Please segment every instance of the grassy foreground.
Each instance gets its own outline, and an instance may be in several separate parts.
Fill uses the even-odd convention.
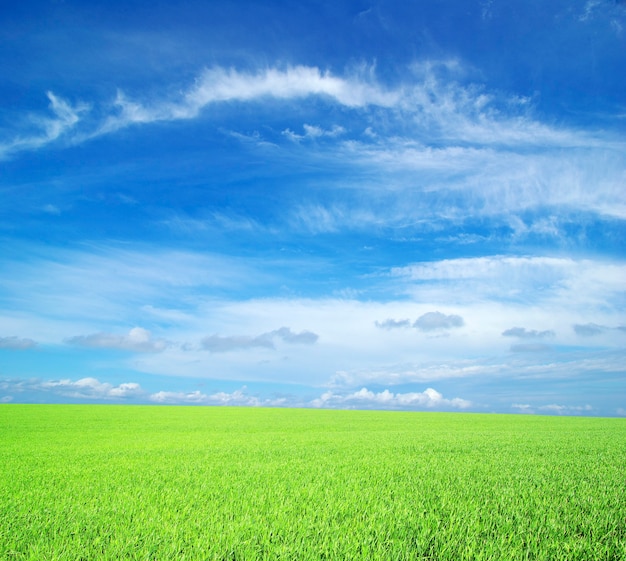
[[[430,560],[626,560],[626,420],[614,419],[457,414],[195,407],[16,405],[0,405],[0,559],[15,560],[165,560],[349,559]]]

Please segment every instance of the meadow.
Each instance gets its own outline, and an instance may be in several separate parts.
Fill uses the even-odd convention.
[[[88,405],[30,405],[0,404],[0,560],[322,560],[595,560],[626,560],[626,419],[432,413],[201,407]]]

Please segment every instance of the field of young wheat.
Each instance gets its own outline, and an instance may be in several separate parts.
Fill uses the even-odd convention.
[[[0,405],[0,559],[17,560],[275,560],[352,559],[427,560],[626,560],[626,420],[615,419],[427,413],[195,407],[20,405]]]

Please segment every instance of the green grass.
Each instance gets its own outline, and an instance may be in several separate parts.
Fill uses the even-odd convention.
[[[187,407],[18,405],[0,405],[0,560],[203,559],[209,560],[306,559],[473,560],[626,560],[626,421],[618,419],[424,413]]]

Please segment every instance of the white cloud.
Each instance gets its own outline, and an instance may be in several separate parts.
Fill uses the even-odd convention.
[[[430,383],[447,379],[476,377],[484,379],[490,377],[508,373],[512,370],[512,366],[498,361],[482,359],[463,359],[450,356],[438,361],[426,360],[422,362],[381,365],[377,368],[367,367],[356,370],[347,370],[339,371],[332,375],[326,385],[332,388],[348,388],[366,384],[377,384],[396,385],[410,383]]]
[[[533,408],[530,404],[524,404],[516,403],[511,405],[512,409],[513,409],[520,413],[533,414],[535,412]]]
[[[519,412],[529,414],[547,414],[570,415],[578,415],[592,412],[594,410],[592,406],[588,404],[583,406],[566,405],[552,404],[536,406],[528,404],[521,404],[512,404],[511,408]]]
[[[26,333],[46,347],[78,334],[87,334],[73,342],[111,348],[157,350],[168,341],[187,342],[186,346],[171,344],[159,352],[144,352],[113,359],[125,362],[120,366],[152,374],[203,377],[216,372],[223,380],[306,381],[312,385],[338,387],[390,387],[402,383],[436,384],[439,379],[486,376],[499,372],[504,376],[545,377],[566,372],[614,371],[623,360],[623,330],[611,329],[582,341],[570,327],[593,320],[598,325],[619,325],[624,316],[620,304],[626,270],[619,261],[563,259],[554,257],[502,256],[417,263],[344,283],[358,282],[365,295],[354,292],[344,298],[321,296],[314,298],[280,297],[246,298],[251,280],[263,276],[263,270],[233,266],[231,261],[188,252],[136,251],[97,248],[92,254],[68,252],[2,265],[14,271],[14,277],[0,277],[0,286],[6,309],[0,321],[1,332]],[[518,341],[501,335],[512,326],[534,326],[523,333],[554,331],[555,349],[542,352],[510,352],[509,345]],[[431,337],[442,330],[420,332],[405,325],[433,310],[463,318],[465,327],[454,330],[454,341]],[[158,335],[135,337],[118,329],[122,322],[158,331]],[[198,344],[205,334],[217,334],[208,349],[245,348],[245,352],[208,352]],[[276,280],[288,284],[301,274],[299,261],[282,278],[277,274]],[[238,299],[220,296],[222,287],[237,289]],[[518,338],[521,343],[554,341]],[[574,352],[583,341],[586,352]],[[398,322],[395,330],[385,319]],[[384,300],[376,301],[377,294],[384,294]],[[346,374],[343,383],[336,372]]]
[[[422,352],[414,346],[412,353],[407,353],[408,361],[388,364],[380,360],[377,365],[371,358],[368,365],[363,360],[361,367],[335,371],[323,385],[332,389],[346,390],[364,385],[391,386],[406,384],[433,384],[442,380],[471,379],[497,384],[504,380],[542,380],[573,379],[606,375],[610,377],[622,372],[625,357],[623,350],[617,348],[609,350],[553,349],[547,346],[533,347],[511,352],[509,348],[495,353],[492,343],[484,345],[484,354],[476,356],[465,350],[460,353],[454,348],[442,346],[436,353]],[[388,359],[390,354],[400,354],[397,348],[391,347],[393,351],[383,358]],[[474,340],[469,346],[482,345],[479,341]],[[429,348],[434,343],[429,340]]]
[[[271,399],[267,398],[261,398],[251,395],[247,391],[247,386],[241,388],[232,392],[218,392],[211,394],[206,394],[197,390],[192,392],[171,392],[161,391],[150,395],[149,399],[154,402],[165,404],[173,404],[182,403],[204,405],[239,406],[250,406],[254,407],[267,406],[280,406],[286,404],[287,400],[284,398]]]
[[[179,99],[171,101],[160,101],[150,105],[144,105],[139,102],[128,99],[122,91],[118,92],[115,102],[118,114],[107,119],[97,134],[107,133],[132,124],[146,123],[158,121],[196,118],[203,108],[211,104],[229,102],[247,102],[264,99],[294,99],[312,96],[324,96],[348,107],[361,107],[369,105],[394,106],[402,93],[395,91],[387,91],[371,80],[365,80],[359,77],[343,78],[313,67],[295,66],[284,69],[270,68],[254,73],[245,72],[217,67],[204,70],[196,80],[195,84],[185,92]],[[337,128],[335,133],[340,134],[341,129]],[[310,133],[315,134],[315,130],[311,128]]]
[[[488,136],[466,134],[465,137],[449,135],[442,137],[438,126],[435,131],[418,127],[408,131],[406,124],[396,123],[406,132],[404,137],[391,136],[381,137],[376,141],[348,139],[327,155],[329,159],[354,162],[360,174],[358,188],[372,194],[386,192],[387,207],[398,197],[395,224],[415,222],[427,215],[436,218],[462,223],[469,216],[499,216],[513,220],[522,213],[551,210],[553,217],[539,216],[533,224],[515,232],[519,235],[561,236],[560,221],[576,220],[576,211],[584,210],[606,216],[626,218],[626,197],[623,188],[626,145],[622,142],[608,137],[591,138],[580,131],[560,131],[557,138],[543,138],[530,131],[525,139],[498,138],[498,129],[509,131],[510,122],[488,121]],[[450,115],[448,125],[454,129],[460,115]]]
[[[353,222],[346,215],[345,211],[337,206],[328,207],[320,204],[299,205],[292,213],[291,222],[292,227],[298,229],[303,229],[313,234],[328,233],[334,233],[339,232],[345,226],[348,221]]]
[[[526,301],[533,304],[550,301],[561,306],[562,310],[602,307],[615,300],[623,290],[623,280],[626,276],[626,264],[619,261],[612,261],[535,256],[496,256],[472,258],[448,259],[439,261],[419,263],[390,269],[390,276],[402,280],[406,290],[421,298],[426,294],[445,302],[451,303],[458,300],[471,301],[480,301],[486,298],[507,301]]]
[[[144,393],[139,384],[134,382],[124,383],[117,386],[105,382],[101,382],[97,379],[92,377],[87,377],[74,381],[67,379],[48,381],[28,381],[23,386],[23,390],[28,390],[43,391],[68,397],[80,399],[114,399],[134,397],[141,397]]]
[[[506,276],[512,276],[513,280],[538,281],[545,283],[552,283],[559,280],[570,271],[574,271],[579,263],[585,264],[585,261],[577,262],[569,258],[560,258],[536,256],[496,256],[450,259],[422,263],[391,269],[391,274],[419,281],[432,281],[463,280],[499,278]]]
[[[537,407],[539,411],[544,411],[553,412],[559,414],[576,414],[586,412],[591,412],[594,408],[590,405],[579,406],[575,406],[552,404],[541,406]]]
[[[457,61],[426,61],[414,65],[403,83],[391,89],[381,84],[370,68],[339,76],[315,67],[299,66],[268,68],[253,72],[215,67],[203,70],[190,87],[182,90],[176,98],[162,98],[148,104],[132,99],[119,90],[113,104],[115,114],[110,114],[93,134],[108,133],[129,125],[168,120],[190,119],[198,116],[204,107],[217,103],[297,99],[318,96],[351,109],[373,106],[390,110],[382,122],[397,119],[405,125],[412,124],[415,134],[439,139],[453,144],[470,142],[480,145],[524,145],[569,147],[580,146],[587,148],[592,140],[576,131],[552,128],[526,116],[528,101],[511,96],[503,99],[474,84],[465,85],[454,79],[463,75],[462,65]],[[46,123],[46,139],[56,138],[66,129],[79,122],[79,114],[88,108],[83,105],[73,107],[50,92],[51,108],[57,118]],[[337,123],[329,130],[317,125],[305,124],[303,136],[287,130],[284,135],[293,140],[343,135],[345,128]],[[366,124],[366,131],[372,131],[372,124]],[[460,146],[453,149],[462,151]]]
[[[192,392],[182,392],[160,391],[152,394],[148,397],[153,402],[166,404],[183,403],[201,404],[206,403],[208,396],[197,390]]]
[[[294,132],[289,129],[282,131],[282,134],[290,140],[294,142],[298,142],[309,139],[316,139],[326,137],[331,138],[335,138],[346,133],[346,128],[335,124],[329,131],[318,126],[303,124],[304,134],[301,135]]]
[[[127,335],[119,335],[108,333],[100,333],[84,336],[77,336],[67,339],[68,343],[74,345],[95,348],[103,348],[125,350],[135,352],[160,352],[166,349],[169,343],[163,339],[154,339],[148,330],[138,327],[134,327],[129,331]]]
[[[361,408],[408,409],[420,409],[424,408],[435,409],[445,409],[449,408],[466,409],[472,405],[470,401],[459,398],[448,399],[432,388],[428,388],[423,392],[394,393],[386,389],[380,392],[373,392],[364,387],[360,390],[347,394],[341,394],[330,391],[326,392],[309,404],[314,407],[345,408]]]
[[[365,227],[382,222],[390,225],[413,224],[426,213],[435,218],[461,221],[469,215],[509,215],[513,222],[518,214],[539,208],[559,209],[554,216],[564,216],[563,210],[584,210],[620,218],[626,217],[626,197],[623,188],[626,147],[622,140],[600,132],[594,134],[543,124],[533,116],[528,101],[487,92],[479,85],[463,83],[463,69],[460,61],[426,61],[414,65],[402,84],[387,89],[369,70],[339,76],[313,67],[266,68],[253,73],[217,67],[203,71],[193,84],[171,99],[164,97],[151,102],[134,100],[119,92],[108,114],[101,123],[72,133],[81,123],[80,116],[87,108],[83,105],[73,106],[49,93],[54,119],[38,119],[46,132],[39,137],[13,142],[15,149],[34,149],[70,132],[73,143],[136,124],[196,118],[210,105],[229,102],[252,103],[270,101],[301,100],[313,95],[358,112],[366,134],[351,139],[342,124],[324,125],[304,124],[302,134],[286,128],[282,136],[291,141],[335,139],[331,146],[306,144],[317,158],[321,156],[355,168],[370,180],[357,182],[358,190],[385,192],[386,207],[390,207],[395,194],[402,192],[395,207],[382,213],[378,201],[369,209],[364,197],[356,210],[351,204],[296,209],[293,221],[310,227],[313,232],[334,232],[347,225]],[[540,216],[535,223],[515,230],[516,235],[540,233],[551,236],[562,235],[556,220]],[[256,132],[250,138],[256,145],[269,145]],[[8,144],[0,148],[0,154],[12,151]],[[373,123],[378,132],[372,137]]]
[[[90,108],[85,104],[80,103],[74,106],[65,100],[51,92],[47,92],[50,110],[54,117],[30,116],[31,126],[36,132],[24,136],[20,135],[8,142],[0,145],[0,159],[19,151],[36,149],[53,142],[74,129],[81,119],[81,114],[85,113]]]
[[[371,104],[385,106],[394,106],[399,98],[399,93],[382,89],[378,84],[365,81],[361,78],[342,78],[314,67],[296,66],[283,70],[272,68],[256,73],[239,72],[233,69],[214,68],[205,70],[198,80],[194,88],[185,95],[186,106],[193,112],[210,103],[235,100],[242,101],[265,97],[272,97],[282,99],[307,97],[313,95],[321,95],[336,99],[341,104],[350,107],[359,107]]]

